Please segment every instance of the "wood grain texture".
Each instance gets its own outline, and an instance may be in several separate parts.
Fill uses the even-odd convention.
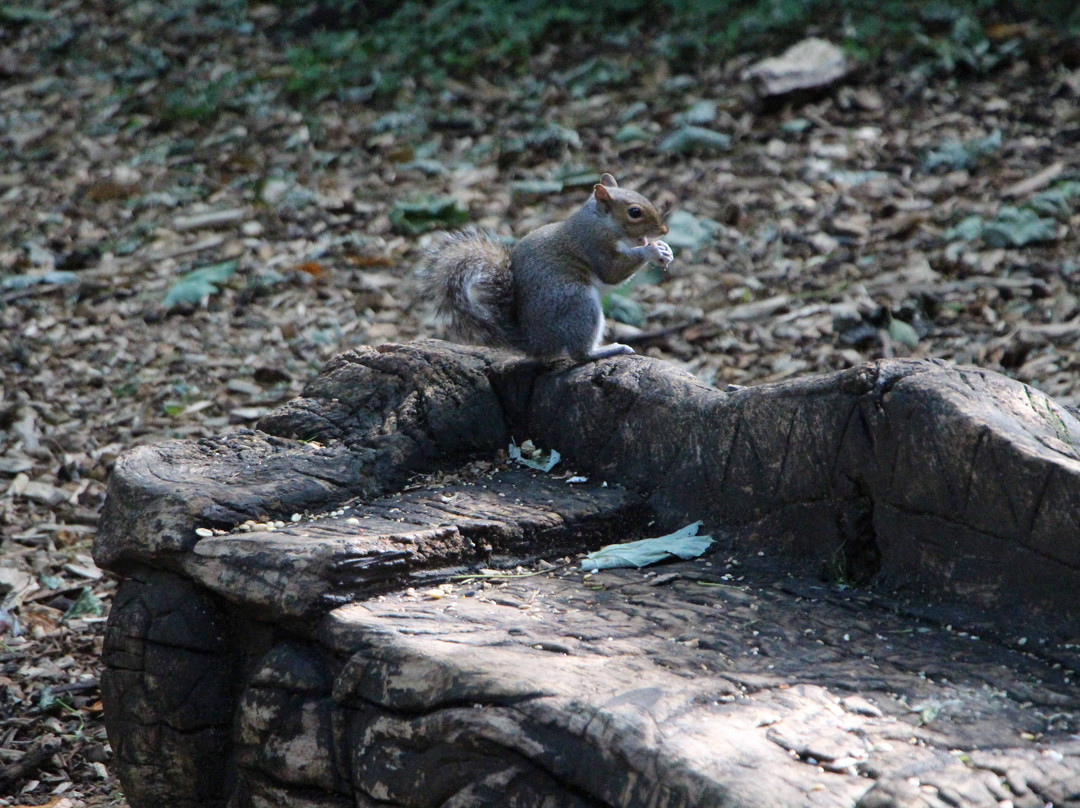
[[[815,378],[722,393],[661,362],[632,356],[580,366],[550,365],[432,341],[351,352],[331,360],[303,396],[265,417],[255,431],[136,449],[117,461],[95,549],[97,562],[124,574],[106,634],[102,695],[119,770],[132,808],[165,804],[230,808],[382,806],[658,806],[856,806],[863,808],[1080,805],[1080,701],[1075,686],[1080,573],[1080,421],[1037,391],[994,374],[926,361],[883,361]],[[572,555],[610,541],[652,536],[701,518],[717,542],[705,558],[655,569],[585,575],[567,565],[505,580],[454,575]],[[494,460],[512,437],[559,450],[565,459],[554,475],[468,464]],[[274,531],[240,529],[245,520],[282,520]]]

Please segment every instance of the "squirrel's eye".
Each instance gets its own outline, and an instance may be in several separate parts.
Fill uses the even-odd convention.
[[[629,217],[632,219],[639,219],[643,215],[643,211],[640,207],[635,205],[628,208],[627,212]]]

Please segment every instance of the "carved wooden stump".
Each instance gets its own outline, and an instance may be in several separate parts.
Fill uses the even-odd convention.
[[[1041,393],[995,374],[925,361],[883,361],[833,375],[723,393],[655,360],[631,356],[577,367],[547,366],[476,349],[426,342],[346,353],[331,361],[304,394],[244,433],[135,449],[117,461],[95,550],[97,561],[125,577],[110,614],[102,680],[108,731],[132,807],[437,806],[999,806],[1080,805],[1080,698],[1075,685],[1080,589],[1080,421]],[[460,579],[452,575],[573,555],[607,543],[658,534],[701,518],[717,541],[698,561],[585,576],[572,564],[538,566],[532,577]],[[587,483],[491,466],[512,436],[558,450]]]

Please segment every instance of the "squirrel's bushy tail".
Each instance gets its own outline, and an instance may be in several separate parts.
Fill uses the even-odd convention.
[[[509,250],[492,235],[469,227],[452,234],[429,252],[427,264],[420,276],[424,293],[435,301],[439,315],[449,320],[452,331],[457,338],[494,347],[511,348],[517,346],[517,328],[514,318],[514,290],[511,272]]]

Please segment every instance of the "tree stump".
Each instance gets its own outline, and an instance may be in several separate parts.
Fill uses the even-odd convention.
[[[344,353],[330,362],[302,396],[262,419],[258,430],[134,449],[117,460],[95,548],[97,562],[124,577],[108,621],[102,682],[108,733],[130,805],[332,808],[350,806],[833,806],[1080,805],[1080,697],[1075,686],[1080,574],[1080,421],[1042,393],[992,373],[921,360],[886,360],[822,377],[722,393],[659,361],[631,356],[573,367],[429,341]],[[562,560],[606,543],[654,535],[702,519],[716,544],[699,560],[588,575]],[[557,450],[582,482],[494,464],[512,437]],[[533,572],[499,579],[488,570],[522,566]]]

